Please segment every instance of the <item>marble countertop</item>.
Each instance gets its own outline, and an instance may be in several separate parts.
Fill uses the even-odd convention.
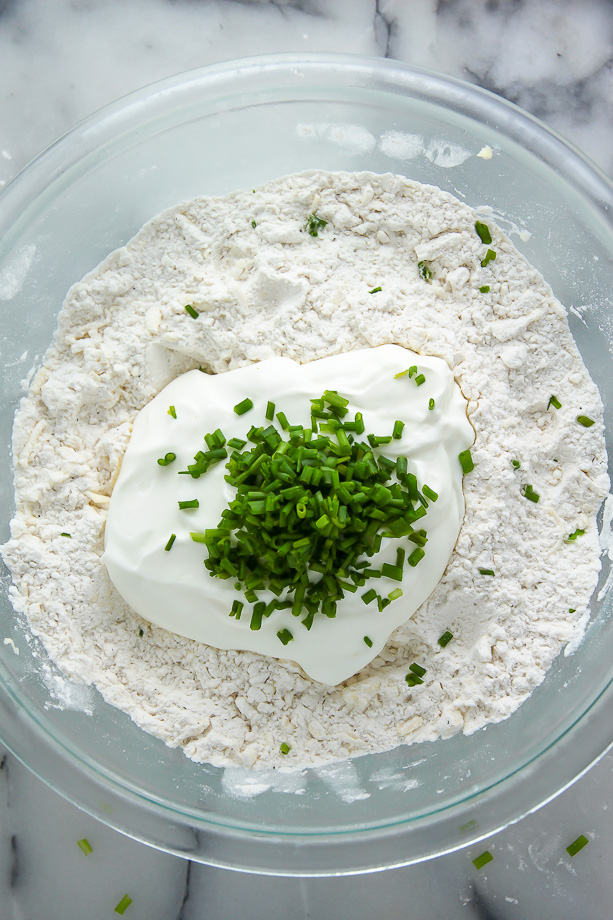
[[[585,152],[609,175],[613,174],[613,5],[604,0],[329,0],[113,0],[0,0],[0,188],[8,182],[35,154],[85,116],[106,103],[147,83],[196,66],[258,53],[336,51],[393,58],[467,79],[514,101],[548,123]],[[192,864],[124,837],[76,809],[36,779],[0,743],[0,920],[109,919],[125,893],[133,900],[124,914],[132,920],[225,920],[363,918],[519,918],[603,920],[611,915],[613,838],[608,808],[613,800],[613,755],[608,755],[554,802],[487,841],[495,860],[478,873],[471,861],[485,846],[468,849],[414,867],[358,877],[305,880],[262,878]],[[590,844],[571,861],[564,848],[580,834],[586,834]],[[86,856],[76,844],[86,837],[94,850]]]

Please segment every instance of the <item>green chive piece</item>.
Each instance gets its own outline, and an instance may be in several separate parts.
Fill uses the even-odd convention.
[[[388,594],[388,599],[391,601],[398,599],[403,595],[403,592],[401,588],[397,588],[393,590]]]
[[[415,378],[415,383],[417,386],[421,386],[425,381],[426,379],[424,374],[423,373],[418,375]]]
[[[277,632],[277,636],[285,647],[294,638],[292,634],[288,629],[285,628]]]
[[[435,402],[434,398],[430,398],[429,401],[429,411],[434,410],[435,406]]]
[[[438,493],[431,489],[428,485],[424,484],[422,488],[423,494],[433,502],[437,501],[438,497],[439,497]]]
[[[423,677],[426,673],[426,669],[419,665],[414,663],[409,666],[409,670],[414,673],[419,677]]]
[[[284,742],[283,741],[280,745],[280,753],[284,755],[286,755],[291,751],[291,747],[288,743]]]
[[[414,567],[418,564],[425,554],[424,550],[418,547],[410,554],[408,558],[408,562],[409,566]]]
[[[576,610],[575,608],[574,608],[569,608],[569,614],[571,614],[577,611]]]
[[[175,419],[177,418],[176,411],[174,405],[172,405],[168,408],[167,412],[171,417]]]
[[[125,912],[128,907],[134,902],[132,900],[126,893],[114,909],[115,912],[121,915]]]
[[[560,409],[562,405],[555,395],[551,395],[548,403],[547,408],[548,410],[552,405],[556,410]]]
[[[256,219],[252,219],[251,224],[252,228],[256,228],[257,224],[255,220]]]
[[[274,419],[275,411],[275,403],[268,400],[265,416],[267,420],[271,421]]]
[[[142,637],[144,636],[144,632],[142,628],[139,628],[139,637],[143,638]]]
[[[414,686],[423,684],[423,679],[415,673],[411,672],[406,675],[405,680],[409,686]]]
[[[566,543],[574,542],[579,537],[585,535],[585,530],[581,529],[576,529],[573,533],[569,534],[567,538],[563,541]]]
[[[492,855],[489,851],[485,851],[477,857],[473,861],[472,859],[473,864],[477,870],[483,869],[482,868],[494,859]]]
[[[395,439],[401,439],[403,430],[405,426],[404,422],[396,420],[394,424],[392,437]]]
[[[176,454],[172,452],[167,452],[164,458],[157,459],[157,463],[161,466],[166,466],[175,461],[176,459]]]
[[[495,576],[495,574],[494,570],[490,569],[483,568],[479,568],[478,570],[481,575],[488,576]]]
[[[539,493],[535,492],[532,485],[528,484],[523,487],[522,493],[525,498],[534,503],[538,503],[540,497]]]
[[[566,846],[566,851],[572,859],[573,857],[589,843],[589,840],[584,835],[580,835],[580,836],[567,847]]]
[[[373,641],[368,636],[364,636],[363,639],[364,643],[370,648],[374,647],[373,646]]]
[[[308,216],[305,227],[308,233],[313,237],[318,237],[320,231],[327,225],[327,221],[317,215],[317,214],[313,213]]]
[[[520,465],[520,461],[513,459],[511,462],[515,470],[520,469],[521,463]]]
[[[176,534],[172,533],[165,546],[165,551],[168,552],[170,551],[176,539]]]
[[[493,249],[488,249],[484,258],[480,263],[482,267],[486,267],[490,262],[496,260],[497,254]]]
[[[236,405],[234,407],[234,411],[237,415],[241,416],[253,408],[253,401],[247,397]]]
[[[488,285],[484,285],[479,288],[480,293],[489,293],[490,291],[490,286]]]
[[[71,538],[71,534],[66,532],[63,532],[59,535],[66,538]]]
[[[368,590],[368,591],[361,595],[361,598],[365,604],[370,604],[377,596],[377,592],[373,589]]]
[[[199,501],[196,499],[193,500],[181,501],[178,502],[179,509],[182,510],[195,509],[199,507]]]
[[[233,449],[240,450],[247,444],[247,441],[242,439],[236,438],[230,438],[227,443],[229,447]]]
[[[468,449],[459,453],[458,458],[462,468],[463,474],[471,473],[474,469],[474,464],[471,453],[470,449]]]
[[[234,600],[232,606],[230,616],[235,618],[236,620],[240,620],[241,615],[244,608],[244,603],[238,600]]]
[[[477,221],[475,224],[475,229],[482,243],[488,245],[492,243],[492,239],[490,230],[488,226],[484,223]]]
[[[394,375],[394,379],[398,379],[407,376],[409,373],[409,369],[402,371]]]
[[[190,532],[190,536],[193,542],[200,543],[207,543],[208,539],[206,533],[194,532]]]
[[[380,286],[376,286],[378,287],[375,287],[369,291],[369,294],[373,294],[382,291],[382,287]]]
[[[188,304],[184,308],[187,313],[194,319],[197,319],[199,316],[198,312],[195,310],[193,306]]]
[[[93,851],[91,845],[87,839],[84,838],[76,842],[77,844],[85,855],[90,855]]]
[[[453,639],[453,635],[450,631],[446,630],[437,640],[439,645],[443,648]]]
[[[430,282],[433,276],[433,272],[424,261],[418,261],[418,271],[421,278],[426,282]]]
[[[576,419],[578,423],[587,428],[591,427],[595,424],[594,420],[584,415],[579,415]]]
[[[417,373],[417,369],[418,370],[416,365],[414,365],[409,368],[408,373],[408,374],[410,378],[414,377]]]

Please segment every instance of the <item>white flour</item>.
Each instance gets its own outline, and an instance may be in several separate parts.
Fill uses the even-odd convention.
[[[307,765],[474,729],[509,716],[537,686],[585,613],[600,567],[595,516],[608,488],[600,397],[583,364],[560,305],[545,282],[491,224],[496,261],[480,266],[487,249],[474,231],[476,213],[444,192],[390,175],[313,173],[277,180],[253,192],[186,203],[158,217],[70,291],[60,316],[57,335],[17,414],[14,433],[16,516],[3,554],[14,578],[13,600],[67,676],[95,684],[107,701],[127,712],[137,724],[197,760],[246,766]],[[337,352],[393,342],[447,360],[469,401],[469,416],[476,431],[475,472],[465,477],[466,517],[457,546],[441,583],[411,620],[395,632],[382,654],[346,684],[330,688],[307,679],[297,666],[245,652],[223,652],[154,628],[131,611],[113,589],[101,564],[105,511],[135,413],[175,375],[200,364],[217,373],[278,354],[306,361]],[[423,685],[409,688],[404,678],[412,661],[428,668]],[[315,239],[302,229],[313,211],[328,222]],[[435,275],[430,283],[419,276],[418,261],[426,261]],[[526,483],[541,495],[537,504],[522,496]],[[436,641],[446,629],[455,637],[443,650]],[[597,420],[589,429],[576,422],[580,413]],[[202,313],[196,322],[185,313],[187,302]],[[562,404],[560,410],[546,408],[553,393]],[[586,532],[572,543],[564,539],[579,528]],[[279,754],[280,741],[291,744],[289,756]],[[494,577],[479,574],[479,567],[496,571]]]

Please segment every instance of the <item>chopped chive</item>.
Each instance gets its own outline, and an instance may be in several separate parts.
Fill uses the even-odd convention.
[[[575,608],[574,608],[569,608],[569,614],[571,614],[577,611],[576,610]]]
[[[576,419],[578,423],[587,428],[591,427],[595,424],[594,420],[584,415],[579,415]]]
[[[404,422],[396,420],[394,424],[392,437],[395,439],[399,439],[402,437],[402,433],[405,426]]]
[[[462,468],[463,474],[471,473],[474,469],[474,461],[473,461],[470,449],[468,449],[459,453],[458,458]]]
[[[398,379],[407,376],[409,373],[409,369],[402,371],[394,375],[394,379]]]
[[[489,245],[492,241],[491,233],[489,227],[484,223],[477,221],[475,224],[475,229],[482,243]]]
[[[308,216],[305,227],[308,233],[313,237],[318,237],[319,231],[323,229],[327,224],[327,221],[317,215],[318,214],[313,213]]]
[[[375,287],[369,291],[369,294],[373,294],[381,291],[382,290],[381,286],[376,286],[378,287]]]
[[[490,569],[483,568],[479,568],[478,570],[481,575],[488,576],[495,576],[495,574],[494,570]]]
[[[364,636],[363,639],[364,643],[370,648],[374,647],[373,646],[373,641],[368,636]]]
[[[477,870],[481,869],[487,864],[493,860],[492,854],[488,851],[485,851],[477,857],[473,861],[472,859],[473,864]]]
[[[421,386],[425,381],[426,380],[425,375],[422,373],[415,377],[415,382],[417,386]]]
[[[172,533],[165,546],[165,551],[168,552],[170,551],[176,539],[176,534]]]
[[[285,647],[294,638],[292,634],[288,629],[285,628],[277,632],[277,636]]]
[[[582,834],[565,849],[568,854],[572,858],[589,843],[589,840]]]
[[[564,542],[568,543],[576,541],[577,538],[585,534],[585,530],[581,529],[577,529],[572,533],[565,538]]]
[[[84,838],[76,842],[85,855],[89,855],[93,852],[93,848],[91,846],[89,842],[86,838]]]
[[[414,567],[418,564],[425,554],[424,550],[418,547],[410,554],[408,558],[408,562],[409,566]]]
[[[248,397],[243,400],[234,406],[234,411],[237,415],[241,416],[253,408],[253,401]]]
[[[197,319],[199,315],[197,311],[195,310],[193,306],[188,304],[184,308],[187,313],[194,319]]]
[[[275,403],[268,400],[265,416],[267,420],[271,421],[274,419],[275,411]]]
[[[259,601],[254,604],[250,624],[250,629],[255,632],[261,628],[262,619],[266,606],[265,602]]]
[[[172,405],[168,408],[167,412],[172,418],[176,419],[177,417],[175,407],[176,406]]]
[[[435,402],[434,398],[430,398],[429,401],[429,410],[434,410],[435,406]]]
[[[128,907],[134,902],[132,900],[126,893],[114,909],[115,912],[121,915],[125,912]]]
[[[144,636],[144,632],[142,628],[139,628],[139,637],[143,638],[142,637]]]
[[[426,669],[419,665],[414,663],[409,666],[409,670],[415,674],[419,677],[423,677],[426,673]]]
[[[208,539],[206,533],[194,532],[190,532],[190,536],[193,542],[202,543],[207,543]]]
[[[423,684],[423,679],[415,673],[411,672],[406,675],[405,679],[406,683],[410,686],[414,686]]]
[[[242,439],[236,438],[230,438],[227,443],[229,447],[233,449],[240,450],[247,444],[247,441]]]
[[[511,462],[515,470],[520,469],[521,463],[520,465],[520,461],[513,459]]]
[[[414,365],[409,368],[408,372],[409,378],[410,378],[414,377],[417,373],[418,369],[416,365]]]
[[[373,589],[369,589],[368,591],[361,595],[361,598],[365,604],[371,603],[377,596],[377,592]]]
[[[496,260],[497,254],[493,249],[488,249],[484,258],[480,263],[482,267],[486,267],[490,262]]]
[[[424,261],[418,261],[418,271],[421,278],[426,282],[430,282],[433,276],[432,270],[428,267]]]
[[[423,494],[433,502],[437,501],[438,497],[439,497],[438,493],[431,489],[428,485],[424,484],[422,488]]]
[[[157,463],[161,466],[166,466],[175,461],[176,459],[176,454],[172,452],[167,452],[164,458],[158,458]]]
[[[548,410],[552,405],[556,410],[560,409],[562,405],[555,395],[551,395],[548,403],[547,408]]]
[[[388,594],[388,600],[393,601],[400,598],[403,594],[403,592],[401,588],[397,588],[393,590]]]
[[[439,645],[443,648],[453,639],[453,635],[450,631],[446,630],[437,640]]]
[[[291,751],[291,747],[288,743],[284,742],[283,741],[280,745],[280,753],[284,755],[286,755]]]
[[[479,288],[480,293],[489,293],[490,291],[490,286],[488,285],[484,285]]]
[[[71,534],[66,532],[63,532],[59,535],[66,538],[71,538]]]
[[[256,228],[257,224],[255,220],[256,219],[252,219],[251,224],[252,228]]]
[[[244,608],[244,603],[238,600],[234,600],[232,606],[230,616],[234,617],[236,620],[240,620],[241,615]]]
[[[182,510],[195,509],[199,507],[199,501],[196,499],[193,500],[181,501],[178,502],[179,509]]]
[[[534,503],[538,503],[540,497],[539,493],[535,492],[531,484],[526,484],[523,488],[522,493],[524,497]]]

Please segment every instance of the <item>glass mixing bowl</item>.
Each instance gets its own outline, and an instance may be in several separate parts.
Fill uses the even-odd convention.
[[[446,189],[473,206],[490,205],[497,220],[570,310],[570,323],[586,363],[603,396],[610,440],[613,403],[610,302],[613,285],[613,193],[611,185],[584,157],[533,118],[481,89],[395,63],[328,55],[309,58],[283,55],[248,59],[193,71],[132,94],[82,123],[33,162],[0,196],[0,358],[3,370],[0,427],[2,493],[0,541],[6,539],[13,506],[9,444],[12,420],[27,370],[36,365],[52,337],[57,314],[68,288],[163,208],[201,194],[223,194],[303,169],[392,171]],[[196,764],[136,727],[126,715],[106,704],[96,691],[64,680],[8,601],[9,576],[2,572],[0,636],[14,641],[0,644],[0,737],[45,782],[103,822],[161,849],[207,863],[261,873],[303,875],[340,874],[408,864],[463,846],[515,821],[553,797],[589,767],[611,744],[609,709],[613,700],[613,628],[610,593],[595,594],[585,641],[573,656],[560,655],[543,684],[511,718],[472,735],[416,745],[298,773],[260,773]],[[492,159],[476,156],[487,145]]]

